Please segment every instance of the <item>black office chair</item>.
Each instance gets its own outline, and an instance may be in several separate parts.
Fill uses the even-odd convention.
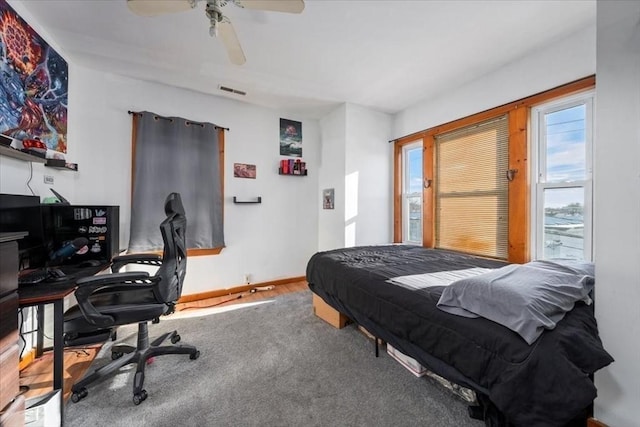
[[[164,246],[163,257],[155,255],[126,255],[114,258],[111,274],[95,276],[79,280],[75,294],[78,304],[67,311],[64,318],[64,329],[70,343],[79,336],[89,336],[101,331],[108,331],[120,325],[138,323],[137,347],[115,344],[112,348],[112,362],[98,369],[73,385],[71,400],[77,402],[88,395],[87,385],[114,372],[127,364],[138,363],[133,386],[133,402],[137,405],[146,399],[148,393],[143,388],[145,367],[149,358],[165,354],[189,354],[192,360],[198,359],[200,353],[193,345],[161,345],[167,338],[174,344],[181,340],[176,331],[164,334],[149,344],[148,321],[157,322],[160,316],[172,313],[181,294],[187,261],[185,239],[186,219],[179,193],[172,193],[167,198],[165,205],[166,218],[160,225]],[[154,275],[144,272],[117,272],[124,266],[131,263],[157,265],[158,269]]]

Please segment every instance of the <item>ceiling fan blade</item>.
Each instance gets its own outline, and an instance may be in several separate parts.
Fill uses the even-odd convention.
[[[154,16],[185,11],[192,9],[192,3],[188,0],[127,0],[127,5],[133,13],[142,16]]]
[[[269,11],[292,13],[300,13],[305,9],[305,5],[303,0],[238,0],[237,3],[248,9],[255,9]]]
[[[219,37],[222,41],[226,49],[231,62],[236,65],[243,65],[246,61],[246,59],[234,29],[230,22],[219,22]]]

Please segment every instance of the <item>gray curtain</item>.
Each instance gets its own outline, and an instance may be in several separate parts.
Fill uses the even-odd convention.
[[[224,247],[222,186],[220,171],[219,128],[213,124],[196,122],[177,117],[164,117],[148,112],[132,113],[137,116],[133,121],[135,126],[133,186],[130,237],[128,251],[135,252],[161,250],[163,246],[159,225],[165,217],[164,210],[165,199],[170,192],[179,192],[185,208],[187,219],[187,231],[186,240],[188,248],[207,249]]]

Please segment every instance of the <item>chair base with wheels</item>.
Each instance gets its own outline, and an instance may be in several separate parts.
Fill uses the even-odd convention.
[[[147,393],[144,387],[145,367],[151,358],[158,355],[171,354],[188,354],[191,360],[197,359],[201,353],[192,345],[161,345],[165,340],[170,339],[171,343],[175,344],[180,341],[180,335],[175,331],[166,333],[149,343],[148,328],[147,322],[140,322],[138,326],[137,347],[122,344],[114,345],[111,350],[112,362],[100,368],[73,385],[71,400],[76,403],[88,395],[86,386],[99,379],[108,376],[122,367],[129,364],[137,364],[133,385],[133,401],[137,406],[147,398]]]

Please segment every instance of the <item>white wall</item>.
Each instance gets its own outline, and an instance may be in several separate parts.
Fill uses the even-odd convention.
[[[595,161],[594,168],[596,292],[596,313],[601,337],[606,348],[615,359],[615,363],[595,374],[599,397],[595,400],[595,415],[610,426],[629,427],[638,425],[638,405],[640,401],[640,1],[599,1],[597,8],[597,79]]]
[[[183,117],[197,121],[209,121],[231,129],[225,134],[225,237],[227,246],[220,255],[190,258],[183,295],[240,285],[246,272],[253,283],[304,275],[307,260],[317,250],[318,186],[319,127],[316,120],[306,120],[293,114],[249,105],[245,103],[157,84],[135,80],[70,64],[69,103],[68,159],[79,164],[78,173],[45,169],[42,165],[34,165],[33,187],[37,195],[49,196],[47,186],[43,184],[43,173],[54,175],[54,187],[76,204],[95,203],[120,205],[121,247],[126,247],[129,231],[131,156],[131,117],[126,111],[148,110],[162,115]],[[281,176],[277,174],[279,162],[279,121],[281,117],[303,122],[303,154],[310,174],[306,177]],[[28,178],[29,164],[11,159],[1,158],[0,192],[29,194],[24,184]],[[234,162],[257,164],[256,180],[233,178],[232,167]],[[236,205],[231,202],[233,196],[246,197],[262,196],[262,205]]]
[[[345,246],[377,244],[392,242],[393,236],[392,220],[393,208],[392,168],[393,164],[393,145],[389,143],[391,124],[391,116],[349,103],[346,107],[345,193]]]
[[[344,224],[345,212],[344,205],[345,195],[344,190],[346,131],[346,105],[342,105],[326,116],[320,121],[321,137],[322,145],[321,149],[319,173],[319,187],[317,197],[319,202],[318,207],[319,216],[318,221],[318,250],[327,250],[344,247]],[[334,188],[334,209],[323,209],[321,198],[322,190]]]
[[[397,138],[511,102],[593,74],[596,70],[596,56],[595,52],[596,30],[593,26],[582,30],[565,39],[512,62],[492,73],[483,76],[455,90],[447,90],[439,97],[428,99],[399,113],[394,120],[393,137]]]
[[[335,188],[335,210],[326,210],[319,204],[318,245],[319,250],[323,250],[360,245],[387,243],[392,242],[392,161],[393,147],[388,143],[391,126],[391,116],[352,104],[344,104],[323,118],[320,122],[322,143],[319,193],[328,188]]]

